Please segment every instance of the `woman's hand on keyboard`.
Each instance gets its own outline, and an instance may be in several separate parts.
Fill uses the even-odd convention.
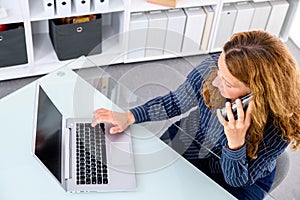
[[[113,134],[119,133],[124,131],[127,127],[135,122],[134,116],[133,115],[130,111],[124,112],[116,112],[102,108],[95,110],[94,113],[92,124],[92,126],[95,126],[97,123],[104,122],[112,123],[113,125],[110,129],[110,133]]]

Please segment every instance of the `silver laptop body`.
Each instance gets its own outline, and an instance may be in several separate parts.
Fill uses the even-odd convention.
[[[84,192],[95,191],[99,192],[112,191],[123,191],[134,190],[136,187],[136,181],[133,158],[133,154],[131,138],[129,131],[114,135],[110,134],[109,131],[111,125],[107,123],[103,123],[99,124],[95,127],[91,127],[91,119],[82,119],[70,118],[66,119],[49,97],[43,87],[38,83],[36,93],[35,114],[33,138],[33,155],[51,175],[53,175],[58,182],[66,191],[73,192]],[[79,132],[84,130],[84,134]]]

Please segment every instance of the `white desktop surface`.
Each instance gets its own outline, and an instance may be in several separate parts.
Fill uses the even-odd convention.
[[[96,199],[131,199],[129,200],[137,199],[141,200],[152,199],[218,199],[222,200],[227,199],[234,199],[234,197],[197,169],[161,141],[145,128],[139,125],[134,125],[130,127],[132,133],[135,162],[137,185],[137,189],[133,191],[121,192],[113,192],[69,193],[64,191],[56,181],[37,161],[32,155],[31,151],[32,147],[32,138],[35,100],[36,82],[33,82],[0,100],[0,118],[1,124],[0,157],[1,161],[0,170],[0,200],[28,199],[33,200],[87,199],[91,200]],[[64,71],[64,76],[58,76],[56,71],[49,75],[45,76],[37,80],[47,87],[47,92],[59,109],[63,111],[66,116],[91,117],[94,109],[101,107],[114,108],[109,100],[82,79],[75,73],[67,68],[63,68],[60,73]],[[92,101],[88,99],[92,97]],[[87,92],[85,95],[83,91]]]

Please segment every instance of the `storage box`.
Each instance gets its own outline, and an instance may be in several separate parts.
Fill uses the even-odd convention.
[[[201,43],[200,49],[203,50],[208,50],[208,47],[211,34],[215,12],[213,6],[204,6],[203,9],[206,14],[206,20],[205,24],[202,38]]]
[[[172,7],[175,8],[177,4],[178,0],[147,0],[147,2],[156,4],[164,6]]]
[[[271,7],[272,7],[271,11],[266,27],[266,31],[278,37],[279,37],[281,29],[284,23],[285,18],[287,14],[289,6],[289,2],[285,0],[280,0],[276,1],[270,1]]]
[[[53,20],[49,20],[49,32],[52,43],[59,60],[65,60],[79,57],[83,55],[87,56],[88,55],[100,54],[102,51],[102,20],[101,15],[97,15],[96,19],[91,21],[73,24],[60,24],[60,20],[55,19]]]
[[[130,59],[139,58],[143,58],[145,57],[146,45],[147,38],[148,24],[148,19],[145,13],[143,12],[140,12],[136,13],[131,13],[130,22],[128,42],[128,47],[127,58]]]
[[[168,19],[166,15],[163,11],[159,10],[155,11],[151,11],[147,12],[148,18],[148,28],[146,44],[146,57],[163,55],[164,46],[165,42],[166,31],[168,22]]]
[[[237,15],[235,20],[235,24],[233,29],[233,33],[248,31],[250,28],[254,13],[254,9],[252,5],[248,2],[238,2],[240,3],[236,3],[235,6],[237,10]]]
[[[181,48],[183,40],[185,24],[186,22],[186,16],[183,10],[181,9],[170,9],[166,11],[165,12],[168,18],[167,29],[165,43],[164,50],[164,54],[177,54],[181,52]]]
[[[0,67],[4,67],[28,63],[26,46],[24,28],[17,25],[16,28],[10,29],[9,30],[0,32]]]
[[[92,7],[94,7],[94,10],[97,11],[102,11],[108,9],[109,7],[110,2],[109,1],[111,0],[92,0]]]
[[[90,12],[91,2],[92,1],[82,0],[73,0],[73,2],[72,2],[74,5],[76,12],[77,13],[86,13]]]
[[[206,20],[206,15],[202,7],[194,7],[190,8],[184,8],[184,11],[187,17],[185,29],[185,33],[182,48],[182,52],[185,53],[196,53],[200,51],[200,47],[203,33]]]
[[[72,11],[72,1],[70,0],[55,0],[55,6],[56,14],[59,15],[70,15]]]
[[[235,23],[235,21],[237,14],[237,10],[234,5],[230,4],[224,4],[220,17],[219,25],[218,26],[216,32],[216,36],[213,47],[215,52],[217,49],[218,51],[222,50],[222,48],[225,42],[229,40],[232,34]]]
[[[54,16],[55,12],[55,0],[44,0],[42,1],[43,5],[43,11],[45,15],[50,16]]]
[[[251,2],[251,4],[254,8],[254,13],[250,27],[250,30],[265,30],[266,24],[267,26],[267,21],[268,21],[271,10],[271,5],[268,3],[270,2]]]

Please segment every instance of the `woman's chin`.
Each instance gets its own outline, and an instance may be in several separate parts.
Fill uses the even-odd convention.
[[[220,92],[221,96],[225,98],[229,98],[221,91]]]

